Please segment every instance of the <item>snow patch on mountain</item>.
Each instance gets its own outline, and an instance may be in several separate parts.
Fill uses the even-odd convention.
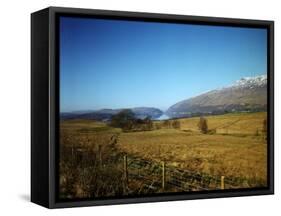
[[[241,79],[234,82],[231,87],[240,87],[247,88],[262,87],[266,85],[267,85],[267,75],[261,75],[259,76],[251,77],[247,77],[241,78]]]

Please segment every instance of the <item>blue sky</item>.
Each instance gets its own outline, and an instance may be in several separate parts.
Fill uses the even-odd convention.
[[[70,111],[109,108],[126,108],[143,106],[159,108],[165,110],[170,106],[180,101],[207,91],[227,85],[242,77],[266,74],[267,70],[267,34],[265,29],[193,25],[110,20],[87,18],[60,17],[60,108],[62,112]]]

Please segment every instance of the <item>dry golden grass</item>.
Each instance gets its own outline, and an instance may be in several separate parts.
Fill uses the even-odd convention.
[[[64,199],[81,198],[107,197],[110,196],[119,196],[123,194],[122,175],[117,169],[118,168],[119,153],[115,148],[112,137],[116,135],[120,130],[118,129],[108,127],[103,123],[86,120],[73,120],[69,121],[62,121],[60,127],[60,171],[60,198]]]
[[[187,170],[207,173],[211,175],[222,175],[231,177],[244,178],[259,182],[259,184],[265,185],[267,177],[267,146],[263,136],[255,134],[257,130],[262,131],[262,123],[267,113],[248,113],[246,114],[231,114],[216,116],[207,116],[209,129],[223,128],[227,131],[219,131],[218,134],[201,134],[198,129],[199,118],[180,119],[181,125],[181,130],[171,129],[161,129],[147,132],[121,133],[117,147],[123,151],[151,160],[164,160],[171,164]]]
[[[120,129],[110,127],[104,123],[90,120],[74,120],[62,121],[60,127],[61,134],[60,139],[61,155],[60,168],[60,179],[61,195],[66,198],[81,197],[104,197],[124,194],[124,188],[122,179],[122,174],[117,169],[120,164],[116,162],[122,157],[123,153],[152,161],[166,161],[167,164],[184,170],[208,174],[212,176],[224,176],[230,179],[247,179],[246,184],[241,184],[241,187],[249,187],[266,186],[267,172],[267,143],[262,133],[263,122],[266,117],[266,112],[259,113],[250,113],[230,114],[214,116],[207,116],[208,126],[209,130],[216,131],[212,134],[201,134],[198,128],[199,117],[179,119],[180,125],[179,129],[161,127],[164,121],[155,121],[154,125],[158,124],[159,128],[151,131],[132,132],[126,133]],[[112,135],[118,135],[117,142],[112,146]],[[102,163],[107,165],[100,166],[99,151],[102,151]],[[78,157],[70,157],[73,148],[76,152]],[[81,159],[78,151],[82,151],[84,156]],[[143,184],[137,179],[134,184]],[[138,187],[134,190],[138,191]]]
[[[256,134],[257,130],[260,132],[262,131],[263,121],[263,120],[267,118],[267,113],[265,112],[259,112],[257,113],[238,113],[221,115],[211,116],[207,116],[206,118],[208,122],[208,125],[209,129],[216,129],[216,133],[223,134],[247,134],[252,135]],[[193,118],[188,118],[180,119],[181,126],[181,130],[185,130],[198,131],[198,129],[197,125],[199,121],[199,117],[195,117]]]
[[[251,137],[238,137],[226,135],[210,135],[196,134],[194,135],[173,129],[159,129],[161,130],[147,132],[125,133],[121,134],[118,145],[117,146],[124,151],[147,159],[160,160],[164,160],[178,167],[192,171],[204,172],[213,175],[220,175],[237,177],[256,178],[260,178],[266,181],[266,146],[264,142],[261,138]]]

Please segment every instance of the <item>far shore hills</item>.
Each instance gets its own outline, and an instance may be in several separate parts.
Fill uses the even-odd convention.
[[[223,114],[231,112],[252,112],[267,111],[267,75],[262,75],[260,76],[242,78],[231,85],[218,89],[212,90],[194,97],[183,100],[171,106],[164,112],[158,108],[150,107],[140,107],[116,109],[109,109],[91,110],[68,112],[61,112],[60,115],[61,120],[74,119],[89,119],[101,121],[110,121],[111,117],[116,114],[125,109],[129,109],[134,113],[137,118],[143,119],[148,117],[152,119],[152,120],[172,118],[181,118],[205,115],[214,115]]]

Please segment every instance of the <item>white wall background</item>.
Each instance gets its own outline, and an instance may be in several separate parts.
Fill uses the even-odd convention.
[[[177,214],[184,215],[236,215],[277,215],[280,204],[280,158],[281,154],[279,144],[281,140],[281,136],[278,132],[281,122],[279,93],[281,93],[281,77],[279,71],[279,64],[281,48],[278,40],[281,36],[281,17],[279,1],[275,0],[257,0],[253,1],[239,0],[172,0],[168,1],[164,0],[70,0],[32,0],[28,1],[2,0],[0,8],[0,81],[0,186],[0,215],[18,215],[22,214],[31,215],[98,215],[173,215]],[[30,13],[49,6],[58,6],[88,8],[118,10],[195,15],[242,18],[275,20],[275,111],[276,129],[275,144],[276,196],[263,196],[186,201],[169,202],[98,207],[92,207],[52,210],[48,210],[29,202],[30,180]]]

